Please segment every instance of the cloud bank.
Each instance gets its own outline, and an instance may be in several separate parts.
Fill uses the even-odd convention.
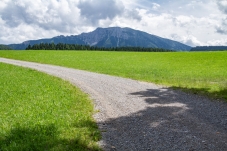
[[[84,1],[80,1],[78,5],[78,7],[80,10],[80,14],[82,17],[86,17],[84,18],[89,21],[94,25],[98,25],[99,20],[111,19],[111,20],[115,18],[117,16],[122,14],[124,10],[124,6],[116,1],[114,0],[88,0]]]
[[[91,31],[98,27],[111,27],[113,26],[128,27],[144,31],[152,34],[184,43],[191,46],[208,45],[227,45],[227,0],[195,0],[191,1],[181,0],[176,1],[156,0],[134,0],[130,1],[116,0],[51,0],[36,0],[36,2],[28,0],[0,0],[0,27],[2,30],[0,33],[0,43],[6,44],[13,43],[20,43],[27,40],[34,39],[47,38],[60,35],[74,35]]]
[[[221,25],[217,26],[217,28],[216,28],[218,33],[222,34],[227,35],[227,17],[226,17],[222,19]],[[225,14],[227,15],[227,1],[225,0],[221,0],[217,1],[217,3],[218,7],[220,10],[221,11]]]

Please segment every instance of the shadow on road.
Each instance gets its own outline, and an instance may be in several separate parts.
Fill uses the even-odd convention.
[[[158,90],[150,89],[138,92],[134,92],[128,95],[141,97],[141,101],[145,101],[148,105],[146,109],[130,115],[110,120],[99,124],[103,133],[103,140],[106,145],[105,149],[108,150],[178,150],[227,150],[227,108],[226,104],[216,102],[212,102],[203,97],[193,95],[189,95],[185,93],[166,88]]]

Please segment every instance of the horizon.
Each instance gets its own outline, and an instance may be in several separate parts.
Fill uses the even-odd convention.
[[[171,2],[173,1],[155,0],[134,0],[130,1],[116,0],[101,0],[97,2],[90,0],[52,0],[50,1],[38,0],[35,4],[28,0],[21,0],[17,1],[9,0],[4,0],[0,2],[0,26],[2,30],[0,34],[0,44],[18,44],[29,40],[46,39],[62,35],[66,36],[77,35],[90,32],[98,28],[118,27],[125,28],[130,28],[141,31],[164,38],[179,42],[192,47],[199,46],[227,46],[227,0],[196,0],[192,1],[182,0]]]

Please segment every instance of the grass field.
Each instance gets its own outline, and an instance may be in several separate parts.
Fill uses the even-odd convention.
[[[51,64],[92,71],[107,74],[130,78],[143,81],[153,82],[158,84],[162,84],[176,88],[180,88],[195,93],[205,94],[214,97],[227,99],[227,52],[184,52],[168,53],[124,52],[102,52],[80,51],[0,51],[0,56],[4,57],[37,62]]]
[[[92,117],[93,113],[94,113],[92,104],[88,97],[79,90],[67,82],[62,80],[33,70],[0,63],[0,151],[38,150],[63,150],[61,151],[70,150],[99,150],[99,149],[96,143],[100,138],[100,134],[98,130],[97,126]]]

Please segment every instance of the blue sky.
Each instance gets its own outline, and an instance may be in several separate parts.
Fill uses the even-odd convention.
[[[20,43],[27,40],[33,39],[48,38],[60,35],[76,35],[84,32],[88,32],[100,27],[111,27],[115,26],[124,27],[128,27],[143,31],[166,38],[178,41],[191,46],[210,45],[227,45],[227,0],[144,0],[36,0],[35,2],[30,0],[0,0],[0,26],[1,30],[0,35],[0,43],[4,44],[15,43]]]

